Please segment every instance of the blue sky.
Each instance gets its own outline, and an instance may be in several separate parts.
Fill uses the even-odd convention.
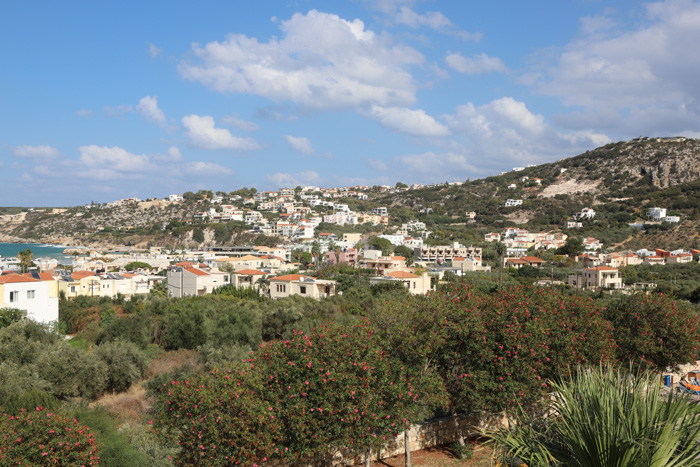
[[[0,6],[0,182],[3,188],[0,205],[57,206],[110,201],[125,197],[158,197],[201,189],[232,191],[245,186],[266,189],[302,185],[333,186],[439,182],[480,178],[517,166],[549,162],[612,142],[641,136],[673,135],[700,136],[700,58],[693,44],[700,44],[700,2],[677,0],[649,3],[626,1],[459,2],[434,0],[272,1],[130,2],[3,2]]]

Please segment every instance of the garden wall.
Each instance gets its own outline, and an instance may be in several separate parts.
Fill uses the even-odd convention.
[[[436,446],[450,444],[457,440],[457,430],[453,417],[447,417],[419,424],[413,426],[409,432],[411,452],[417,451]],[[494,415],[483,417],[473,415],[459,417],[457,422],[461,425],[465,438],[478,436],[481,430],[507,426],[507,419],[501,415]],[[353,458],[350,452],[345,457],[342,453],[337,453],[331,460],[311,461],[295,465],[300,467],[335,466],[349,466],[364,462],[364,456]],[[373,461],[383,459],[404,453],[404,433],[401,433],[380,452],[371,455]],[[283,461],[277,459],[261,464],[265,467],[288,467]]]

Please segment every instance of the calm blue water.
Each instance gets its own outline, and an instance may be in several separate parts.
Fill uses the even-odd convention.
[[[16,244],[10,243],[0,243],[0,256],[5,257],[16,257],[19,252],[28,248],[31,250],[35,258],[46,257],[65,259],[70,257],[63,255],[63,252],[66,247],[60,246],[62,247],[47,246],[42,244],[28,243],[20,243]]]

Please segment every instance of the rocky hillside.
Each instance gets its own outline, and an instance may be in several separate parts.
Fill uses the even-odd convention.
[[[561,228],[568,219],[585,207],[595,208],[596,218],[585,222],[579,234],[599,237],[608,245],[637,247],[659,245],[670,248],[700,243],[700,140],[681,138],[638,138],[631,141],[613,143],[571,158],[460,184],[445,184],[385,194],[374,189],[369,202],[346,198],[339,202],[350,204],[351,209],[365,211],[378,206],[388,206],[391,224],[397,225],[417,218],[425,222],[434,233],[434,241],[457,240],[470,243],[481,242],[484,232],[515,225],[534,230]],[[0,241],[34,241],[72,245],[127,246],[188,246],[253,241],[244,232],[247,228],[241,223],[185,226],[184,221],[193,218],[195,213],[213,207],[207,200],[192,200],[181,203],[153,200],[119,207],[98,206],[61,209],[10,210],[3,216],[0,208]],[[629,226],[644,219],[650,206],[664,207],[683,220],[677,225],[659,225],[642,232]],[[507,208],[507,199],[523,200],[522,205]],[[323,225],[328,231],[341,228]]]

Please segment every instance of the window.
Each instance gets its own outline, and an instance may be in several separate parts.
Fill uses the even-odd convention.
[[[300,286],[300,294],[306,294],[306,286]]]
[[[11,302],[15,302],[19,301],[19,291],[10,291],[9,300]]]
[[[325,287],[325,292],[326,294],[330,294],[331,292],[331,286],[327,285]]]
[[[70,292],[72,293],[76,293],[77,291],[77,287],[75,286],[70,286]]]
[[[27,293],[27,299],[34,299],[35,297],[35,290],[28,290]]]

